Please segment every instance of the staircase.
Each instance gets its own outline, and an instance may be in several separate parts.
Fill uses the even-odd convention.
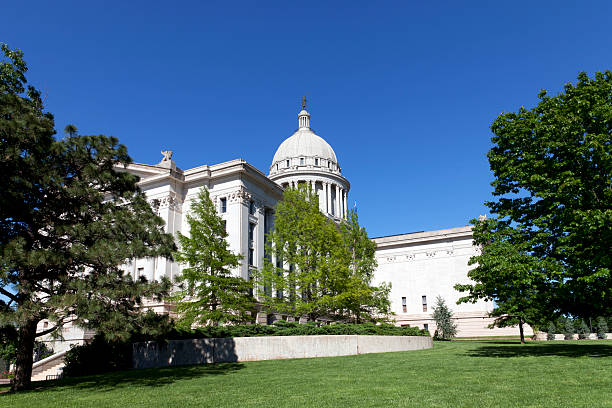
[[[64,358],[66,351],[64,351],[52,355],[33,364],[32,374],[31,379],[33,381],[39,381],[55,379],[60,378],[62,370],[65,365]]]

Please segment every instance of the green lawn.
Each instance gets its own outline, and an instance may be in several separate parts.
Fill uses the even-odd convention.
[[[0,407],[181,407],[397,407],[612,407],[612,341],[533,342],[524,346],[510,341],[462,341],[436,344],[430,350],[315,359],[283,360],[131,371],[91,377],[36,384],[37,390],[16,395],[8,393],[0,396]]]

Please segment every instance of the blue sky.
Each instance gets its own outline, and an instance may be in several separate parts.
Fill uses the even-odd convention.
[[[82,134],[102,134],[118,136],[136,162],[153,164],[161,160],[160,150],[172,149],[178,166],[184,169],[203,164],[213,164],[241,157],[267,173],[275,150],[296,128],[301,95],[308,96],[312,128],[332,145],[352,186],[348,202],[357,201],[360,219],[371,237],[466,225],[470,219],[487,212],[483,202],[490,198],[492,176],[485,155],[491,146],[489,125],[499,113],[535,105],[540,88],[556,94],[583,69],[591,74],[612,67],[611,1],[421,2],[341,2],[231,1],[209,2],[106,1],[102,2],[23,1],[3,3],[0,41],[23,50],[30,68],[28,79],[46,94],[47,109],[55,115],[58,130],[73,122]]]

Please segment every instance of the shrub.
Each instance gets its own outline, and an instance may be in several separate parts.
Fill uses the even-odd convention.
[[[547,338],[548,342],[549,341],[555,340],[556,327],[555,327],[554,323],[551,322],[548,327]]]
[[[434,335],[434,339],[439,340],[449,340],[456,335],[457,330],[457,326],[452,320],[452,312],[445,303],[444,299],[439,296],[436,299],[436,303],[433,309],[433,317],[436,322],[437,328]]]
[[[588,339],[590,333],[590,329],[589,328],[586,324],[584,320],[581,320],[578,326],[577,332],[578,332],[579,339],[584,340],[584,339]]]
[[[79,376],[97,374],[113,371],[122,370],[131,368],[132,362],[132,347],[131,342],[125,341],[110,341],[105,339],[103,335],[97,334],[89,344],[72,347],[66,354],[64,359],[65,363],[63,374],[67,376]]]
[[[566,319],[564,327],[564,332],[563,332],[565,341],[566,340],[572,340],[575,332],[574,326],[573,322],[569,319]]]
[[[601,317],[598,317],[596,321],[597,333],[597,338],[600,339],[606,339],[606,334],[608,330],[608,326],[605,318],[600,316]]]

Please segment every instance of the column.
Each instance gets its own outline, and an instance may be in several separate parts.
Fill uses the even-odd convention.
[[[330,212],[330,196],[329,192],[330,192],[329,188],[329,184],[328,182],[324,182],[324,187],[325,193],[324,191],[325,199],[325,210],[326,214],[329,214]]]
[[[348,215],[347,205],[347,199],[348,199],[347,195],[347,191],[343,189],[344,213],[345,219]]]
[[[341,217],[341,212],[340,210],[341,206],[340,201],[341,203],[340,194],[340,189],[339,185],[335,185],[336,191],[335,213],[336,218],[337,217]]]

